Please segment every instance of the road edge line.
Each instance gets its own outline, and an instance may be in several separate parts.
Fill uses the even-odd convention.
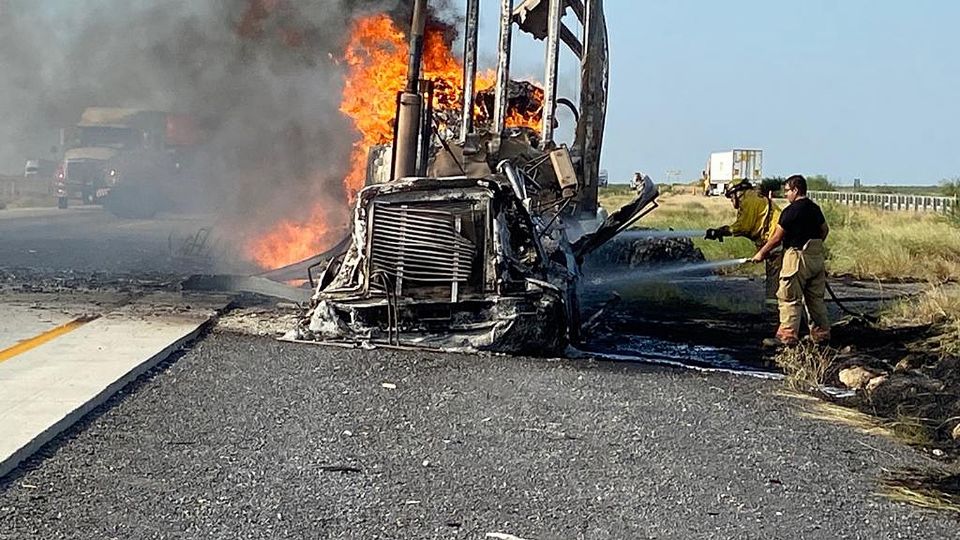
[[[11,346],[0,351],[0,363],[4,362],[31,350],[41,346],[61,336],[69,333],[99,318],[100,314],[93,316],[86,316],[80,317],[29,338],[22,340]]]

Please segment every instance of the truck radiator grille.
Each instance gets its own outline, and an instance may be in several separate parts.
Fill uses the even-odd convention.
[[[95,161],[68,161],[66,165],[65,176],[70,183],[95,184],[103,179],[103,164]]]
[[[468,224],[462,222],[459,213],[453,210],[414,207],[392,204],[375,206],[372,219],[371,268],[373,272],[383,272],[398,282],[427,285],[438,285],[465,282],[470,279],[476,248],[472,242],[461,234],[462,228]]]

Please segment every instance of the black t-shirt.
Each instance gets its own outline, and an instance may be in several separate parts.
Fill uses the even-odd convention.
[[[782,210],[778,223],[784,230],[783,245],[784,249],[791,248],[802,249],[808,240],[821,238],[821,225],[826,221],[819,206],[808,198],[802,198],[794,201]]]

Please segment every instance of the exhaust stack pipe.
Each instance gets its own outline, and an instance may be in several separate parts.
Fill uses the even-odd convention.
[[[460,143],[466,142],[468,135],[473,132],[473,119],[475,100],[477,64],[478,31],[479,19],[479,0],[467,0],[467,6],[465,26],[463,63],[464,67],[463,80],[463,95],[462,120],[460,132]]]
[[[545,63],[544,94],[540,148],[546,151],[554,146],[554,124],[556,115],[558,66],[559,56],[559,45],[562,25],[561,20],[565,10],[565,0],[549,0],[548,10]]]
[[[495,144],[499,146],[499,139],[505,128],[508,105],[508,92],[511,52],[513,13],[513,0],[501,0],[500,11],[500,29],[498,45],[498,60],[496,76],[495,97],[493,116],[493,131]]]
[[[420,128],[422,123],[421,114],[423,104],[419,89],[419,83],[421,74],[424,38],[427,0],[415,0],[410,37],[410,48],[406,85],[398,98],[398,105],[394,145],[394,153],[393,180],[415,175],[417,171],[417,156],[419,148]]]

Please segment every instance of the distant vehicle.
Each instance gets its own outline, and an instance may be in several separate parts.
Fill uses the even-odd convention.
[[[57,162],[52,160],[40,159],[32,159],[25,162],[24,177],[29,179],[31,178],[52,180],[57,169]]]
[[[599,173],[598,180],[598,187],[607,187],[609,182],[609,175],[607,169],[601,169]]]
[[[160,111],[96,107],[86,109],[77,125],[62,131],[61,137],[64,149],[64,158],[57,175],[58,207],[67,208],[69,199],[79,199],[85,204],[103,203],[108,210],[123,217],[150,217],[164,206],[183,161],[200,140],[199,131],[190,117]]]
[[[730,151],[716,152],[711,154],[702,175],[703,194],[709,196],[722,195],[727,187],[733,180],[746,179],[757,183],[762,177],[762,150],[756,149],[735,149]]]

